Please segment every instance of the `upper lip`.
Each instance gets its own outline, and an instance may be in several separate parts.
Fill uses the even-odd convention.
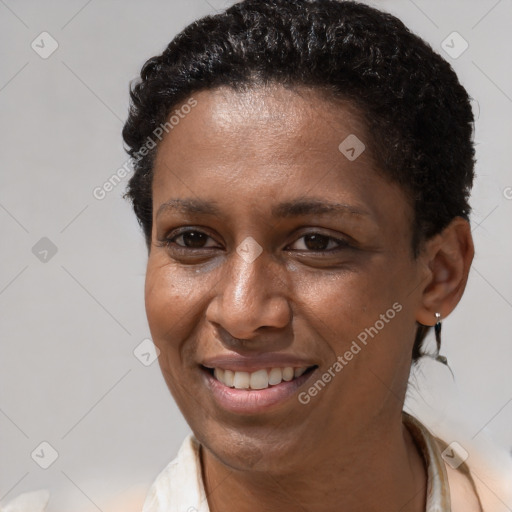
[[[304,367],[316,366],[316,364],[309,359],[302,358],[291,354],[275,353],[267,353],[257,356],[244,356],[237,354],[228,354],[211,357],[202,360],[201,364],[208,368],[217,368],[228,369],[234,371],[242,371],[251,372],[267,368]]]

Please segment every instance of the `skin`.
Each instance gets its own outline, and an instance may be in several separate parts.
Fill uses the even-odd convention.
[[[196,93],[197,106],[160,142],[154,168],[152,241],[148,259],[145,294],[147,316],[153,339],[160,350],[159,364],[170,391],[200,443],[204,483],[211,512],[283,511],[292,507],[310,512],[391,510],[424,511],[426,474],[422,459],[401,417],[410,369],[416,322],[434,326],[436,311],[446,318],[462,297],[474,252],[468,222],[458,217],[441,233],[424,244],[420,256],[414,260],[411,245],[413,210],[407,193],[379,173],[369,147],[354,161],[349,161],[337,148],[350,133],[368,141],[359,113],[349,103],[328,101],[314,91],[273,86],[240,93],[224,88]],[[242,354],[283,353],[298,355],[319,366],[306,389],[342,356],[361,332],[374,324],[396,302],[403,307],[321,392],[305,406],[294,397],[270,412],[246,415],[228,412],[216,404],[202,380],[199,365],[205,358],[228,353]],[[272,206],[301,197],[346,204],[367,212],[360,215],[347,213],[309,214],[278,219],[272,216]],[[160,209],[162,204],[177,197],[215,201],[220,211],[216,216]],[[235,250],[249,235],[263,248],[259,258],[248,264]],[[181,236],[176,230],[185,227],[207,236]],[[334,237],[317,244],[305,235]],[[340,247],[336,240],[348,241]]]

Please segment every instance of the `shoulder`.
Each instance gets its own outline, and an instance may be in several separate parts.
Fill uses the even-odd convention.
[[[508,512],[512,504],[512,461],[507,462],[508,454],[503,453],[502,464],[497,464],[495,456],[493,461],[488,460],[490,453],[486,456],[473,447],[469,447],[470,453],[460,447],[459,451],[464,450],[462,454],[456,452],[457,448],[436,437],[435,439],[442,454],[449,485],[452,512]]]
[[[488,512],[483,503],[482,499],[479,495],[470,472],[465,472],[461,467],[455,468],[451,467],[448,463],[444,463],[447,474],[450,492],[452,512]],[[468,467],[464,463],[463,466]]]

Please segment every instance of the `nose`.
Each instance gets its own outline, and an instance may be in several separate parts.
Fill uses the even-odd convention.
[[[291,310],[288,297],[291,289],[287,282],[285,271],[280,264],[264,251],[252,261],[243,257],[237,252],[233,251],[225,265],[221,279],[215,288],[216,293],[208,306],[206,314],[207,320],[219,326],[229,334],[222,339],[228,343],[241,343],[247,340],[255,340],[265,331],[281,330],[287,326],[291,319]]]

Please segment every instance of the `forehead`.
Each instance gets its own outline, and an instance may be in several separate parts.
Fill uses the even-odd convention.
[[[242,90],[235,90],[226,86],[210,90],[202,91],[194,95],[198,102],[199,111],[210,112],[212,121],[207,128],[221,131],[232,128],[235,124],[246,129],[253,127],[263,127],[268,130],[282,130],[284,124],[292,132],[318,127],[318,122],[332,123],[337,120],[342,121],[338,128],[348,124],[361,130],[363,126],[359,121],[358,111],[354,105],[347,100],[337,100],[333,97],[329,102],[327,94],[323,90],[304,86],[287,87],[277,84],[271,84],[264,86],[247,86]],[[248,121],[256,122],[255,126],[247,125]],[[332,109],[336,103],[338,109]]]
[[[154,183],[166,177],[165,169],[190,167],[195,169],[206,168],[221,173],[226,168],[230,174],[249,169],[258,171],[260,177],[266,177],[278,170],[294,167],[295,182],[299,182],[301,170],[305,168],[321,170],[328,166],[346,164],[338,146],[349,137],[362,141],[367,139],[366,129],[356,108],[347,101],[328,101],[318,91],[303,87],[290,89],[277,85],[263,87],[254,87],[242,92],[225,87],[200,92],[193,95],[196,105],[188,114],[184,115],[160,143],[155,163]],[[364,153],[349,165],[355,173],[365,168],[370,172],[375,166],[367,144]],[[179,105],[173,112],[179,111]],[[176,114],[173,119],[178,120]]]

